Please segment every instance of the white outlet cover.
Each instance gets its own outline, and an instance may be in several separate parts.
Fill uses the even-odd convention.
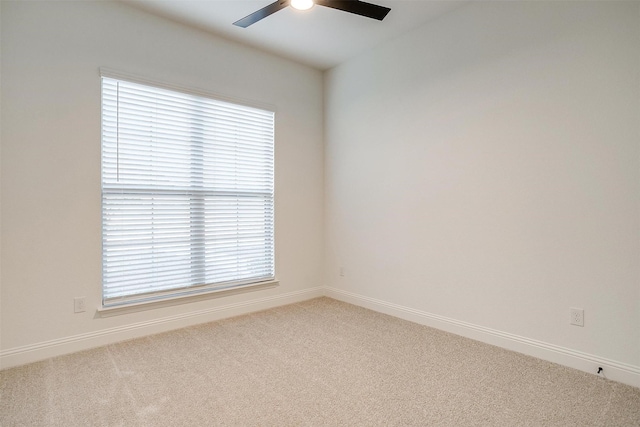
[[[78,313],[85,312],[86,310],[86,297],[77,297],[75,298],[74,299],[74,313]]]
[[[580,308],[571,308],[570,311],[570,324],[577,326],[585,327],[584,326],[584,310]]]

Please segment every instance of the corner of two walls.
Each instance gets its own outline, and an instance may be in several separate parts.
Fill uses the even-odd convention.
[[[458,9],[325,73],[325,283],[330,296],[593,373],[602,365],[610,378],[640,387],[640,240],[640,186],[638,114],[640,110],[639,5],[633,2],[475,2]],[[584,308],[585,327],[570,326],[569,308]]]

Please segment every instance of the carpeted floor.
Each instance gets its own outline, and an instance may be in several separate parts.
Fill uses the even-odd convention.
[[[612,381],[326,298],[319,299],[94,349],[0,372],[0,426],[377,426],[640,426],[640,390]]]

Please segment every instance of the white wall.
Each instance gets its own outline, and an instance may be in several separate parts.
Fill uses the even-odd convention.
[[[485,331],[575,355],[618,363],[634,375],[640,374],[640,68],[640,3],[636,2],[474,2],[333,69],[325,76],[325,171],[326,283],[332,290],[350,300],[448,322]],[[584,328],[569,325],[569,307],[585,309]]]
[[[1,354],[5,366],[146,333],[158,331],[311,296],[322,286],[323,180],[322,113],[322,72],[152,16],[116,2],[2,2],[2,162],[1,167],[2,225]],[[100,117],[100,66],[169,83],[276,107],[276,274],[281,286],[272,289],[106,318],[95,317],[101,296]],[[73,314],[73,297],[87,296],[88,312]]]

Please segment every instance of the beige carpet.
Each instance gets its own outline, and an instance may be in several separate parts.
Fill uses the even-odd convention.
[[[310,301],[91,350],[0,372],[0,426],[19,426],[375,426],[640,426],[640,390],[615,382],[322,297]]]

